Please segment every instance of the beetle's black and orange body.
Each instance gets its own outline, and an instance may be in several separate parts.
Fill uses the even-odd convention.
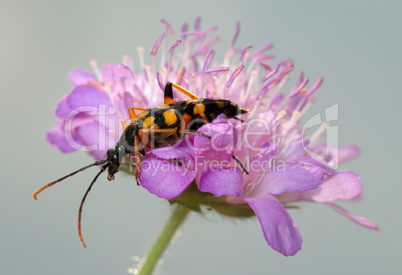
[[[190,131],[195,131],[207,123],[198,113],[196,106],[203,111],[208,122],[212,122],[219,114],[225,113],[229,119],[239,114],[238,106],[228,100],[202,99],[198,100],[184,101],[167,104],[147,110],[139,114],[132,123],[127,126],[120,139],[119,144],[127,143],[128,146],[134,147],[134,135],[140,138],[142,145],[152,148],[157,148],[165,145],[169,145],[178,140],[183,136],[180,132],[180,125],[185,114],[189,115],[190,119],[187,123],[185,130]],[[177,129],[171,133],[158,132],[159,129]],[[152,135],[142,135],[145,129],[148,133],[152,131]],[[146,140],[149,136],[150,140]],[[243,108],[241,112],[244,113]]]
[[[143,146],[153,149],[162,146],[169,145],[181,139],[185,134],[192,133],[200,133],[196,131],[202,126],[213,121],[219,114],[225,114],[227,118],[233,118],[241,114],[249,112],[229,100],[219,99],[200,99],[185,90],[186,94],[190,95],[194,99],[192,100],[168,103],[173,100],[172,87],[176,87],[183,91],[185,89],[173,83],[167,83],[165,90],[165,104],[144,111],[136,116],[133,108],[129,110],[132,121],[129,125],[122,124],[125,129],[117,145],[108,151],[108,159],[113,158],[119,161],[111,163],[108,170],[108,179],[112,180],[115,174],[118,170],[118,166],[124,156],[132,153],[136,154],[137,164],[140,156],[145,154]],[[138,179],[139,165],[138,164],[136,174]]]
[[[119,141],[114,148],[108,149],[105,160],[100,160],[82,168],[51,183],[44,186],[34,193],[34,198],[37,199],[37,195],[45,189],[73,175],[90,167],[103,164],[101,170],[95,177],[91,183],[82,200],[79,211],[78,228],[80,238],[82,243],[85,247],[81,231],[81,215],[83,204],[87,195],[100,174],[108,168],[108,180],[114,180],[114,174],[118,172],[121,163],[124,157],[131,154],[135,154],[136,164],[136,178],[138,183],[138,178],[140,166],[140,157],[145,155],[144,146],[152,149],[172,144],[177,141],[181,140],[185,134],[195,133],[206,136],[197,130],[204,125],[210,123],[214,120],[221,114],[225,114],[227,118],[236,118],[237,115],[245,114],[249,111],[242,108],[229,100],[219,99],[201,99],[196,96],[179,85],[170,82],[166,84],[164,94],[164,105],[158,106],[150,109],[146,109],[133,107],[129,109],[129,114],[132,121],[128,126],[124,121],[122,123],[124,130]],[[173,87],[190,97],[192,99],[187,101],[173,102]],[[233,155],[233,157],[246,173],[247,173],[239,161]],[[137,115],[134,110],[143,111]]]

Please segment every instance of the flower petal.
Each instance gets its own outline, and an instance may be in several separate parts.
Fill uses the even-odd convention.
[[[272,167],[274,161],[274,157],[277,149],[276,145],[271,145],[267,142],[261,145],[262,149],[257,153],[253,156],[251,158],[248,165],[249,173],[245,175],[245,179],[248,187],[245,188],[245,192],[247,197],[253,197],[252,193],[256,194],[258,193],[263,194],[267,194],[267,184],[259,184],[261,180],[264,175],[264,173]]]
[[[219,196],[226,195],[236,197],[243,197],[242,181],[242,177],[243,173],[241,169],[236,167],[209,167],[204,169],[199,178],[198,186],[200,191],[212,193],[215,196]]]
[[[205,133],[208,136],[212,138],[210,139],[203,136],[199,135],[194,136],[194,153],[198,156],[202,158],[214,160],[219,161],[226,161],[230,159],[233,155],[235,146],[237,141],[234,127],[230,124],[226,123],[215,123],[202,126],[198,131]]]
[[[334,170],[329,167],[328,163],[319,159],[315,159],[310,157],[301,157],[303,158],[298,158],[291,161],[289,162],[297,164],[311,165],[315,166],[320,167],[323,171],[324,172],[329,175],[333,175],[335,172]]]
[[[360,149],[358,146],[352,145],[348,145],[350,146],[340,146],[339,149],[338,155],[339,159],[339,163],[342,163],[347,161],[356,157],[360,154]]]
[[[363,217],[354,215],[350,213],[338,206],[334,204],[330,203],[326,203],[327,205],[331,207],[338,212],[344,215],[354,222],[360,225],[369,229],[375,230],[379,230],[379,228],[376,224],[369,220]]]
[[[136,84],[134,75],[132,71],[126,66],[122,64],[110,64],[102,67],[102,73],[103,77],[107,79],[113,83],[112,87],[112,93],[115,95],[119,94],[122,95],[125,91],[132,93],[134,92],[134,85]],[[115,100],[120,97],[114,97]]]
[[[253,198],[245,198],[244,200],[248,203],[255,213],[261,225],[264,236],[268,244],[275,250],[286,256],[291,256],[301,249],[302,239],[297,227],[284,207],[274,196],[267,195],[263,197]]]
[[[164,147],[162,148],[152,150],[152,153],[156,156],[161,159],[168,160],[179,160],[182,165],[190,169],[194,169],[195,167],[193,156],[188,153],[185,151],[178,148]]]
[[[66,141],[64,130],[62,127],[58,127],[48,131],[46,135],[46,141],[48,141],[52,147],[59,149],[61,152],[66,153],[72,152],[78,149],[71,146],[67,140]]]
[[[67,103],[72,110],[79,108],[86,112],[90,113],[95,111],[94,106],[98,112],[94,115],[97,116],[101,110],[101,105],[106,106],[112,106],[111,102],[107,93],[102,91],[95,87],[90,85],[82,85],[75,88],[67,98]]]
[[[96,81],[94,74],[79,68],[74,68],[67,76],[67,78],[76,86],[88,84],[89,81]]]
[[[302,192],[316,188],[322,183],[324,175],[321,168],[313,166],[301,166],[287,163],[285,166],[283,171],[275,171],[267,172],[263,180],[262,184],[266,183],[268,193],[277,195],[281,194],[285,192]]]
[[[264,172],[267,169],[272,166],[274,159],[274,157],[277,151],[277,146],[274,144],[271,145],[267,142],[261,145],[261,150],[253,156],[251,157],[250,162],[250,174],[255,173],[259,174]]]
[[[115,142],[111,140],[111,144],[108,143],[108,138],[111,139],[112,137],[111,135],[109,136],[106,135],[107,130],[100,125],[97,121],[94,121],[83,125],[77,128],[77,133],[80,138],[82,142],[81,146],[85,146],[85,148],[92,156],[96,160],[100,160],[105,158],[106,152],[110,147],[114,146]]]
[[[288,161],[299,157],[304,153],[305,153],[305,147],[306,149],[309,143],[309,140],[299,140],[301,141],[297,141],[290,143],[286,150],[286,151],[280,154],[279,158],[284,161]]]
[[[65,118],[70,114],[72,110],[68,104],[67,101],[68,95],[67,95],[63,97],[59,100],[59,101],[56,108],[55,113],[57,117],[61,118]]]
[[[324,183],[316,189],[304,193],[304,199],[310,201],[321,203],[331,202],[337,200],[349,200],[358,198],[361,192],[362,188],[362,183],[359,177],[359,175],[352,171],[340,171],[335,174],[324,181]]]
[[[124,92],[123,101],[124,109],[127,110],[132,107],[134,103],[134,99],[131,93],[127,92]]]
[[[327,144],[323,143],[325,144],[320,144],[312,148],[313,152],[321,156],[325,156],[325,160],[329,162],[339,163],[343,163],[358,156],[360,153],[360,149],[359,147],[354,145],[342,146],[336,147],[338,146],[331,146]]]
[[[180,195],[194,179],[196,175],[196,170],[192,170],[188,168],[178,164],[172,160],[165,160],[155,157],[151,157],[142,161],[140,170],[139,179],[141,185],[151,193],[159,197],[167,199],[172,199]]]

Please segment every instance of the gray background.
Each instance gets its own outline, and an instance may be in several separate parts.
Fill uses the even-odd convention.
[[[182,22],[193,22],[196,16],[203,16],[202,27],[217,25],[222,39],[214,59],[219,60],[232,37],[236,20],[241,22],[241,34],[237,43],[239,47],[249,44],[256,46],[269,42],[276,43],[273,52],[279,60],[292,57],[296,66],[291,76],[294,80],[302,69],[311,80],[323,75],[326,81],[317,94],[317,103],[310,115],[339,103],[339,144],[360,144],[362,156],[340,167],[356,170],[364,182],[363,201],[356,203],[341,203],[350,211],[375,221],[382,228],[379,233],[359,227],[330,209],[320,205],[303,204],[301,209],[290,211],[303,236],[303,248],[295,257],[285,257],[275,252],[265,243],[257,220],[233,221],[209,212],[204,218],[194,214],[189,218],[158,269],[159,274],[381,274],[395,274],[401,271],[401,199],[402,190],[400,177],[401,135],[400,124],[401,100],[402,4],[395,2],[358,2],[234,1],[152,1],[148,4],[132,1],[28,1],[0,1],[0,67],[1,117],[0,266],[0,274],[125,274],[136,265],[135,256],[143,257],[169,213],[169,204],[136,186],[132,178],[119,174],[111,184],[104,177],[97,182],[85,205],[83,228],[88,248],[82,249],[76,230],[77,211],[81,198],[96,170],[86,171],[42,194],[38,203],[33,200],[32,193],[40,186],[92,161],[86,153],[62,154],[44,142],[45,131],[55,126],[54,109],[58,100],[73,88],[65,76],[74,67],[89,69],[88,60],[97,59],[101,65],[106,62],[120,62],[123,54],[136,55],[136,46],[143,46],[149,51],[157,37],[164,29],[159,20],[164,18],[174,26],[177,35]]]

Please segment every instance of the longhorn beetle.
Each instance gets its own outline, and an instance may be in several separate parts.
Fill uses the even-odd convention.
[[[201,99],[184,88],[176,84],[168,82],[165,87],[164,92],[164,105],[159,106],[149,109],[134,107],[129,108],[129,115],[132,121],[128,126],[123,120],[122,125],[124,130],[119,141],[114,148],[111,148],[107,151],[105,159],[96,161],[46,185],[36,191],[33,196],[37,201],[37,195],[49,187],[92,166],[104,165],[92,181],[81,201],[78,217],[78,232],[82,245],[86,247],[82,234],[81,227],[81,216],[83,205],[87,196],[93,185],[101,173],[108,169],[108,173],[107,177],[110,182],[116,177],[113,175],[119,171],[119,167],[124,157],[130,154],[134,154],[136,162],[136,166],[135,177],[139,186],[140,156],[145,156],[144,146],[152,149],[171,144],[182,139],[185,134],[199,134],[208,137],[204,133],[196,131],[202,126],[212,122],[219,114],[225,114],[227,118],[232,118],[242,120],[235,116],[250,112],[246,109],[242,108],[229,100],[219,99]],[[173,102],[173,87],[189,97],[193,100]],[[232,156],[246,174],[248,173],[238,159],[234,156]],[[135,110],[143,111],[140,114],[136,115]]]

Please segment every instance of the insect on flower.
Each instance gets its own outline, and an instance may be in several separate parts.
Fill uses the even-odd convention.
[[[114,174],[118,172],[121,163],[125,155],[134,154],[136,162],[136,166],[135,177],[139,186],[140,156],[146,155],[143,146],[150,148],[157,148],[161,146],[170,145],[177,141],[182,140],[185,134],[198,134],[208,137],[204,133],[196,131],[202,126],[211,122],[221,114],[225,114],[227,118],[232,118],[242,120],[235,116],[250,112],[246,109],[242,108],[229,100],[219,99],[201,99],[184,88],[176,84],[168,82],[165,87],[164,92],[164,105],[159,106],[149,109],[134,107],[129,108],[129,114],[132,121],[129,125],[122,121],[124,131],[115,147],[108,150],[105,159],[96,161],[46,185],[36,191],[33,196],[37,201],[37,195],[49,187],[92,166],[104,165],[92,181],[82,199],[79,210],[78,221],[78,232],[82,245],[86,247],[81,230],[81,216],[83,205],[87,196],[93,185],[101,173],[108,169],[108,173],[107,177],[110,182],[115,178]],[[173,87],[191,98],[193,100],[174,102],[173,100]],[[245,173],[248,173],[237,158],[234,155],[233,158],[239,165]],[[136,115],[135,110],[143,111],[140,114]]]

